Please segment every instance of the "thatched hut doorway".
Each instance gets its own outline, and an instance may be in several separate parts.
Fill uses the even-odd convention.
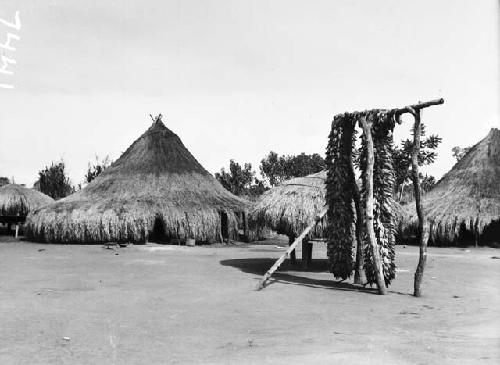
[[[243,211],[238,211],[240,212],[236,212],[237,225],[238,233],[238,238],[241,242],[242,241],[248,242],[249,238],[249,229],[248,216],[247,212]]]
[[[221,239],[223,242],[227,242],[229,239],[229,227],[228,216],[226,212],[222,211],[220,211],[221,227]]]
[[[166,236],[165,227],[162,217],[160,215],[156,215],[154,221],[152,230],[149,236],[149,240],[156,243],[169,243],[170,239],[170,238]]]
[[[499,247],[500,249],[500,219],[495,221],[494,221],[487,226],[480,237],[479,242],[482,244],[494,247]]]

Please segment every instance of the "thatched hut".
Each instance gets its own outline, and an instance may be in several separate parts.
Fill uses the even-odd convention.
[[[238,216],[249,208],[249,203],[233,195],[222,187],[211,174],[204,169],[185,147],[178,136],[166,127],[159,117],[149,129],[124,152],[122,156],[85,188],[47,207],[35,211],[27,217],[27,235],[34,240],[46,242],[75,243],[128,242],[145,242],[149,239],[168,240],[178,238],[193,238],[199,241],[209,242],[229,238],[238,238]]]
[[[308,225],[314,221],[325,205],[326,186],[325,188],[326,170],[303,177],[294,178],[284,182],[264,193],[254,206],[249,215],[250,226],[265,227],[275,230],[279,233],[294,237],[298,236]],[[322,237],[324,226],[323,222],[319,222],[311,233],[312,237]]]
[[[475,239],[476,243],[485,231],[495,229],[499,233],[500,217],[500,131],[494,127],[486,137],[470,149],[466,155],[438,182],[434,188],[423,197],[424,212],[430,223],[430,239],[435,242],[449,242],[468,235]],[[401,227],[404,233],[415,231],[418,223],[414,204],[408,204],[403,207],[401,222]]]
[[[15,184],[8,184],[0,187],[0,223],[6,224],[10,227],[12,224],[16,224],[16,238],[18,233],[19,225],[20,224],[25,222],[26,217],[30,211],[49,204],[54,201],[52,198],[36,190],[27,188],[23,186]]]
[[[8,184],[0,187],[0,217],[15,216],[26,217],[31,210],[50,204],[54,201],[52,198],[36,190],[15,184]]]

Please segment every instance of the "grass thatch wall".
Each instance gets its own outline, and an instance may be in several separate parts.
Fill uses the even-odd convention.
[[[280,185],[271,189],[264,193],[254,206],[249,215],[250,227],[266,227],[275,230],[279,233],[290,235],[298,236],[308,225],[314,221],[325,205],[325,199],[326,189],[325,185],[326,175],[326,170],[318,173],[303,177],[295,178],[284,182]],[[319,237],[323,235],[324,224],[320,221],[311,235],[315,237]]]
[[[53,202],[54,200],[50,197],[38,191],[14,184],[10,184],[0,187],[0,216],[25,216],[32,210],[44,206]]]
[[[477,237],[482,234],[485,228],[493,222],[500,219],[500,130],[492,129],[487,137],[471,148],[469,152],[438,182],[434,188],[423,197],[423,203],[424,211],[430,223],[430,236],[432,241],[453,241],[459,237],[464,228]],[[410,233],[415,231],[418,223],[414,205],[410,203],[404,206],[401,216],[401,226],[404,233]]]
[[[85,243],[97,243],[115,241],[124,242],[143,242],[155,233],[167,238],[194,238],[199,241],[219,241],[221,229],[221,212],[227,213],[229,237],[238,238],[236,212],[249,210],[249,203],[233,195],[222,187],[196,160],[184,146],[178,136],[164,126],[161,121],[157,121],[137,140],[133,143],[121,157],[84,189],[49,206],[35,211],[27,217],[27,234],[31,239],[46,242]]]

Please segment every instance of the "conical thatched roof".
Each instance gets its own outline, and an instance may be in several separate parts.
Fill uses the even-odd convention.
[[[221,212],[225,213],[230,237],[237,237],[237,223],[236,212],[244,211],[249,208],[249,203],[233,195],[222,187],[198,162],[185,147],[177,135],[164,126],[161,120],[157,120],[152,126],[123,153],[121,157],[84,189],[51,205],[30,214],[27,221],[28,236],[38,241],[57,242],[95,243],[114,241],[143,242],[154,233],[169,238],[184,238],[191,237],[201,241],[207,241],[219,239],[221,231]]]
[[[50,197],[38,191],[14,184],[8,184],[0,187],[0,216],[25,216],[32,210],[52,203],[54,200]]]
[[[470,149],[468,153],[438,182],[434,188],[423,197],[423,203],[424,211],[430,223],[431,239],[436,240],[447,240],[451,241],[458,238],[462,225],[477,236],[481,234],[486,227],[493,222],[500,220],[500,131],[494,127],[485,138]],[[403,231],[414,230],[418,226],[414,203],[403,206],[402,227]]]
[[[297,236],[312,222],[325,206],[326,186],[325,188],[326,170],[304,177],[295,178],[286,181],[264,193],[254,206],[249,216],[251,226],[263,227],[267,227],[277,231],[283,234]],[[321,236],[323,229],[323,224],[318,223],[315,230],[312,234],[314,236]]]

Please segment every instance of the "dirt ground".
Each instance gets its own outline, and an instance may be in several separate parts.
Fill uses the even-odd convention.
[[[285,241],[268,241],[264,244],[223,247],[134,246],[109,250],[101,246],[44,245],[18,241],[4,236],[0,238],[0,364],[175,364],[179,363],[232,364],[500,364],[500,259],[500,250],[488,248],[431,248],[424,280],[424,297],[412,298],[413,273],[418,255],[416,247],[397,246],[398,275],[387,296],[376,295],[375,289],[356,287],[349,282],[339,283],[326,271],[324,244],[315,244],[313,268],[307,272],[286,263],[269,286],[261,292],[253,291],[258,280],[285,248]]]

